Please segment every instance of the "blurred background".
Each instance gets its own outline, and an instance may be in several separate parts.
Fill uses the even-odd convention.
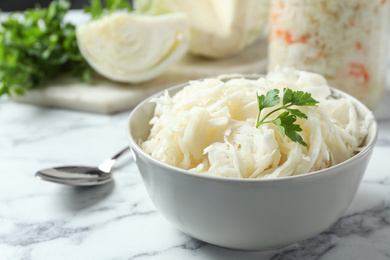
[[[43,7],[47,7],[51,1],[52,0],[0,0],[0,8],[3,12],[18,11],[22,11],[28,8],[33,8],[38,5],[38,6]],[[70,0],[71,4],[71,9],[81,9],[90,2],[88,1],[90,0]]]

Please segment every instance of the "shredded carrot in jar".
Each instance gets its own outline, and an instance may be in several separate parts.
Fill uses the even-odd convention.
[[[366,68],[363,64],[351,62],[350,65],[351,69],[349,73],[349,75],[356,77],[363,77],[365,83],[367,83],[369,81],[370,77],[368,72]]]
[[[356,44],[355,44],[357,49],[360,50],[362,49],[362,46],[360,42],[356,42]]]
[[[291,44],[300,42],[305,43],[309,37],[310,36],[305,35],[295,38],[293,38],[293,37],[289,31],[285,31],[280,29],[278,29],[274,32],[279,36],[283,36],[284,40],[288,43]]]
[[[305,43],[308,37],[308,36],[305,35],[297,38],[298,39],[293,39],[291,33],[288,31],[286,31],[284,37],[285,41],[291,44],[294,43],[301,42]]]
[[[317,55],[317,58],[322,58],[323,57],[323,53],[319,52]]]
[[[381,3],[382,5],[386,4],[387,0],[382,0]]]
[[[279,37],[280,36],[284,34],[284,31],[280,29],[278,29],[277,31],[276,29],[276,33]]]
[[[274,14],[272,16],[272,20],[276,21],[279,17],[281,14],[279,13]]]

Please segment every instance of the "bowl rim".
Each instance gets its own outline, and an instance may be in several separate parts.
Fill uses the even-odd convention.
[[[218,176],[204,174],[190,171],[164,163],[154,158],[143,150],[134,139],[130,130],[130,122],[136,111],[147,104],[154,98],[161,96],[166,92],[178,91],[188,85],[193,80],[174,85],[149,96],[137,105],[130,113],[127,119],[125,128],[127,136],[129,140],[131,150],[135,150],[140,154],[141,154],[148,160],[168,170],[185,175],[189,177],[218,181],[228,182],[257,183],[276,183],[290,181],[304,180],[334,173],[338,173],[335,170],[342,168],[354,161],[358,160],[374,148],[376,142],[378,137],[378,123],[373,113],[369,108],[356,98],[345,92],[335,88],[329,87],[333,93],[340,94],[343,96],[347,96],[352,100],[354,104],[358,104],[360,106],[372,115],[372,125],[369,127],[373,127],[373,135],[371,139],[357,154],[342,162],[327,168],[311,172],[298,175],[280,177],[267,179],[263,178],[238,178]],[[227,74],[225,75],[220,75],[218,78],[224,79],[226,77],[231,77],[228,79],[241,78],[247,78],[251,80],[256,80],[267,75],[259,74]],[[209,78],[195,79],[194,81],[201,81]],[[136,161],[135,156],[133,153],[134,161]]]

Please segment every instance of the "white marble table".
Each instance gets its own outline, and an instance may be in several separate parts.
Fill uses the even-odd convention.
[[[74,188],[41,181],[34,178],[34,172],[40,168],[58,165],[76,164],[97,165],[107,157],[128,144],[124,130],[128,112],[109,116],[46,108],[20,104],[4,99],[0,100],[0,259],[51,260],[60,260],[64,259],[81,260],[168,259],[338,259],[390,259],[390,171],[388,162],[390,157],[390,83],[381,104],[375,112],[379,123],[379,138],[371,161],[363,181],[352,204],[343,217],[326,231],[305,241],[278,250],[263,252],[240,252],[214,246],[192,238],[178,231],[156,211],[145,190],[138,170],[129,155],[119,161],[115,170],[115,182],[104,186],[89,188]]]
[[[79,164],[97,165],[104,159],[127,144],[124,128],[128,113],[107,116],[38,107],[20,104],[7,100],[0,100],[0,259],[24,259],[28,260],[49,259],[95,260],[104,259],[116,260],[123,259],[318,259],[390,259],[390,171],[387,163],[390,159],[390,88],[388,88],[382,103],[376,112],[380,128],[378,141],[371,161],[362,184],[350,208],[342,218],[326,231],[305,241],[276,251],[260,252],[240,252],[217,247],[192,238],[178,231],[157,212],[146,193],[138,170],[131,160],[130,155],[119,161],[115,171],[115,182],[104,186],[91,188],[74,188],[41,181],[32,176],[37,169],[54,165]]]

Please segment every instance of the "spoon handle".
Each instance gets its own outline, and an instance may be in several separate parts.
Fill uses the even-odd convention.
[[[126,147],[116,154],[111,157],[112,160],[114,160],[118,158],[122,155],[130,150],[130,147],[128,146]]]
[[[111,157],[100,164],[98,168],[102,171],[107,173],[111,172],[111,170],[117,159],[125,153],[129,151],[130,150],[129,146],[127,146],[116,154]]]

